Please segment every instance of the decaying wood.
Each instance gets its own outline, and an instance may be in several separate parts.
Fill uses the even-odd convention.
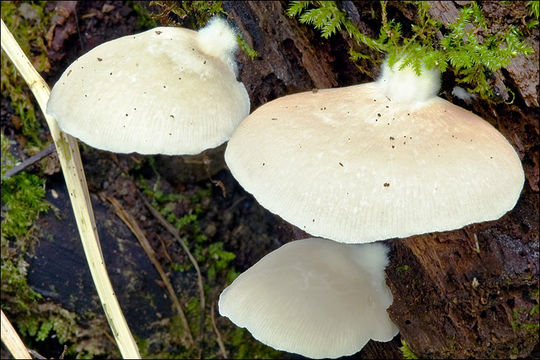
[[[394,295],[394,302],[389,311],[393,320],[400,329],[401,335],[416,352],[425,356],[438,358],[459,357],[487,358],[493,355],[500,357],[513,355],[521,357],[529,355],[538,341],[537,334],[538,314],[529,314],[537,301],[534,295],[539,275],[538,254],[538,196],[525,192],[514,210],[497,221],[472,225],[456,231],[417,236],[402,240],[395,240],[392,244],[392,262],[387,272],[389,285]]]
[[[274,1],[262,2],[231,2],[223,3],[224,9],[246,37],[246,41],[259,53],[258,57],[252,61],[244,54],[239,54],[240,69],[240,79],[245,85],[249,93],[253,109],[277,97],[287,93],[297,92],[305,89],[334,87],[338,85],[338,79],[332,69],[333,57],[330,56],[330,50],[326,43],[326,49],[320,49],[325,45],[314,43],[314,32],[307,27],[301,25],[295,20],[287,17],[284,13],[287,5],[283,2]]]

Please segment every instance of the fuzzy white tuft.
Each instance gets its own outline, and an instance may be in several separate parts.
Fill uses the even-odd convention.
[[[207,24],[207,25],[199,30],[197,35],[197,39],[200,49],[205,53],[212,56],[218,57],[228,65],[235,74],[236,72],[236,65],[233,55],[237,48],[236,32],[230,24],[225,20],[219,17],[213,17]]]
[[[366,244],[351,244],[351,251],[355,252],[355,259],[362,268],[378,279],[384,279],[385,274],[384,269],[389,265],[389,256],[388,258],[389,247],[383,242],[380,241]]]
[[[429,70],[422,66],[420,77],[417,75],[412,67],[408,66],[401,70],[399,70],[401,62],[399,61],[390,68],[386,60],[382,66],[380,77],[376,80],[381,92],[393,101],[409,103],[424,102],[436,96],[440,87],[440,72],[437,70]]]
[[[452,91],[452,95],[462,100],[466,103],[468,104],[472,102],[472,101],[476,99],[477,95],[469,92],[463,88],[458,86],[455,86]]]

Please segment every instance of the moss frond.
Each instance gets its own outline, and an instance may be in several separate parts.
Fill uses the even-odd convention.
[[[418,356],[412,352],[412,351],[408,346],[408,344],[404,341],[406,340],[401,339],[401,344],[403,345],[399,348],[402,354],[405,359],[418,359]]]
[[[380,1],[380,30],[377,38],[372,38],[362,33],[339,7],[335,1],[292,1],[287,11],[287,15],[297,17],[301,23],[311,25],[321,33],[322,38],[327,38],[344,29],[358,44],[362,44],[374,51],[386,53],[390,67],[401,59],[402,67],[411,66],[419,75],[423,66],[429,69],[435,68],[443,72],[449,69],[453,72],[457,82],[467,84],[471,92],[477,93],[484,99],[493,99],[489,75],[505,66],[509,65],[513,57],[520,55],[528,55],[534,53],[533,49],[522,40],[522,35],[516,26],[510,25],[502,31],[491,33],[479,4],[474,1],[460,9],[459,15],[455,21],[445,26],[430,16],[430,3],[423,1],[411,1],[416,7],[416,19],[408,31],[403,31],[402,24],[393,19],[387,19],[387,1]],[[371,58],[370,56],[351,48],[349,54],[352,61]],[[538,19],[538,2],[531,1],[527,5],[531,14]]]

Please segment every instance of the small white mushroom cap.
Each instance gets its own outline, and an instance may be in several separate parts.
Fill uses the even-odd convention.
[[[390,341],[399,331],[390,319],[386,310],[392,303],[393,297],[385,282],[384,268],[388,265],[387,248],[381,243],[354,245],[341,244],[330,240],[311,238],[288,243],[267,255],[241,275],[221,293],[219,300],[219,313],[227,317],[238,326],[247,328],[256,339],[274,348],[303,355],[312,358],[334,358],[356,353],[371,339],[378,341]]]
[[[233,53],[236,48],[234,32],[224,20],[215,19],[198,32],[182,28],[160,27],[135,35],[127,36],[101,44],[82,56],[69,66],[54,86],[48,103],[47,112],[55,117],[62,130],[97,148],[120,153],[137,152],[143,154],[191,155],[218,146],[229,139],[239,122],[249,114],[249,98],[244,85],[236,80],[236,71]]]
[[[402,92],[420,88],[419,100],[413,102],[403,101],[403,94],[392,94],[393,79],[383,86],[376,82],[342,88],[313,91],[281,97],[258,108],[241,123],[227,145],[225,159],[233,175],[246,190],[252,194],[262,206],[310,234],[342,242],[361,243],[397,237],[402,238],[419,234],[457,229],[469,224],[497,219],[515,206],[524,183],[524,174],[520,159],[511,145],[493,126],[471,112],[433,95],[433,82],[439,79],[428,72],[427,85],[419,87],[417,78],[408,87],[407,76],[396,76]]]

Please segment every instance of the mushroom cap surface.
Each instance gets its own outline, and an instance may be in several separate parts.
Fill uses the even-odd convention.
[[[368,83],[343,88],[312,91],[281,97],[258,108],[240,124],[227,145],[225,159],[234,177],[265,208],[312,235],[348,243],[363,243],[397,237],[402,238],[418,234],[457,229],[469,224],[497,219],[515,206],[524,183],[524,175],[520,159],[511,145],[493,126],[471,112],[438,97],[415,103],[393,101],[381,91],[377,83]]]
[[[219,312],[240,327],[246,327],[256,339],[274,348],[313,358],[333,358],[356,353],[371,339],[378,341],[389,341],[398,333],[398,329],[391,321],[386,310],[392,303],[393,297],[385,282],[384,268],[388,265],[387,249],[382,243],[352,245],[338,243],[327,239],[312,238],[290,242],[268,254],[245,272],[238,276],[231,285],[222,292],[219,299]]]
[[[223,24],[225,20],[217,20],[201,30],[203,34],[183,28],[159,27],[134,35],[127,36],[101,44],[78,59],[67,68],[52,90],[46,113],[53,115],[63,131],[96,148],[121,153],[162,154],[173,155],[196,154],[206,149],[218,146],[229,139],[237,125],[249,114],[250,103],[245,87],[236,78],[231,36],[234,42],[234,33]],[[222,36],[226,44],[214,53],[208,53],[208,41],[214,29],[218,37]]]

